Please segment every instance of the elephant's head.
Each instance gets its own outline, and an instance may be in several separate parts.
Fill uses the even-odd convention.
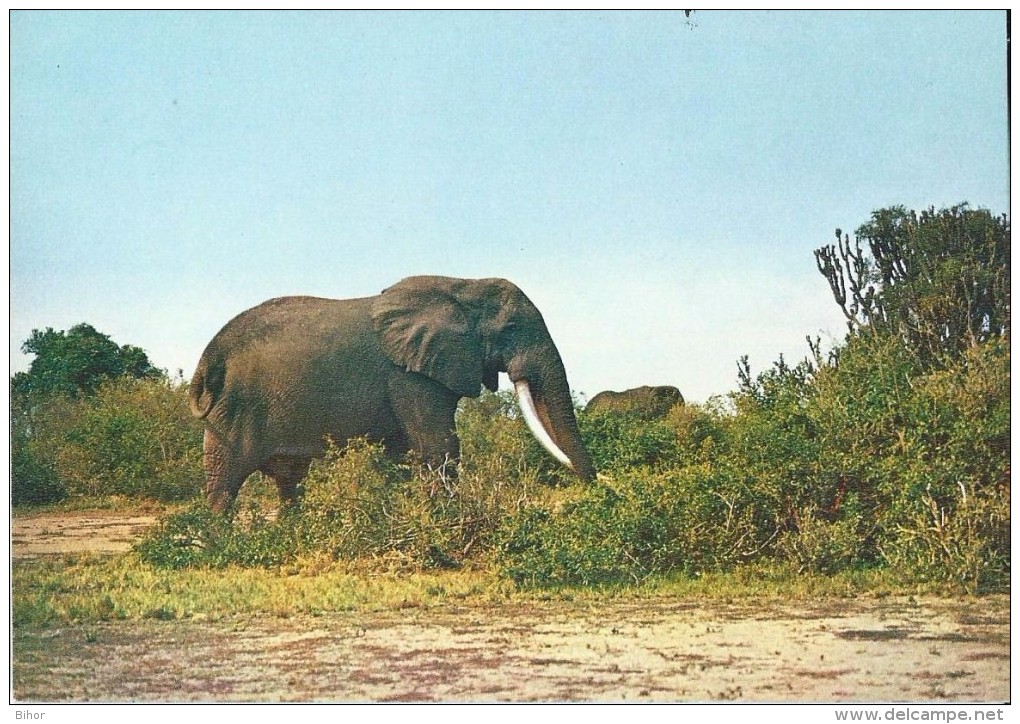
[[[564,366],[539,310],[514,284],[502,279],[462,279],[434,276],[409,277],[383,291],[373,304],[372,320],[386,354],[399,366],[435,379],[460,396],[479,396],[482,385],[496,391],[499,371],[507,373],[515,387],[525,419],[534,435],[554,456],[588,481],[595,477],[594,467],[580,437]]]

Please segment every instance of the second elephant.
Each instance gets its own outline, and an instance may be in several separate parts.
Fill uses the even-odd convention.
[[[684,398],[675,386],[642,386],[619,392],[608,390],[596,394],[588,403],[585,409],[588,414],[612,412],[632,415],[644,420],[662,419],[675,405],[684,403]]]

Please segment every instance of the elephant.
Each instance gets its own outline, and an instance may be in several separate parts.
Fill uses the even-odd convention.
[[[274,481],[284,506],[298,502],[298,487],[313,460],[325,454],[328,438],[340,444],[359,436],[382,444],[389,455],[397,458],[415,450],[426,464],[455,472],[460,449],[453,418],[460,398],[479,396],[483,387],[496,391],[499,372],[505,372],[513,383],[524,419],[532,433],[551,454],[585,481],[595,480],[595,469],[579,433],[564,365],[539,310],[519,288],[503,278],[463,279],[439,276],[411,276],[373,296],[343,300],[298,295],[271,299],[234,317],[213,337],[201,356],[189,388],[190,411],[204,422],[203,462],[208,505],[216,512],[228,511],[248,475],[260,470]]]
[[[629,414],[643,420],[652,420],[664,418],[673,406],[684,403],[684,398],[676,386],[643,386],[619,392],[608,390],[596,394],[588,403],[585,409],[587,413],[598,413],[613,412]]]

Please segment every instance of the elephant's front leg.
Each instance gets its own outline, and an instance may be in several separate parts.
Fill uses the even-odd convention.
[[[449,473],[455,472],[460,453],[460,444],[456,435],[454,419],[459,396],[436,381],[417,373],[402,373],[390,380],[389,387],[391,407],[406,438],[408,449],[416,452],[426,464],[436,469],[443,468]]]

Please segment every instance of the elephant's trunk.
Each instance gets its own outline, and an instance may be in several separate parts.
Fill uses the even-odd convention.
[[[527,380],[521,380],[515,383],[515,387],[523,417],[530,431],[546,450],[562,463],[574,470],[574,467],[570,459],[557,445],[545,428],[545,423],[543,423],[537,410]]]
[[[559,386],[553,383],[551,393],[547,385],[524,378],[513,380],[525,421],[534,436],[551,454],[585,480],[595,480],[595,470],[589,454],[583,444],[574,414],[571,400],[564,373],[562,383],[563,391],[557,394]]]

